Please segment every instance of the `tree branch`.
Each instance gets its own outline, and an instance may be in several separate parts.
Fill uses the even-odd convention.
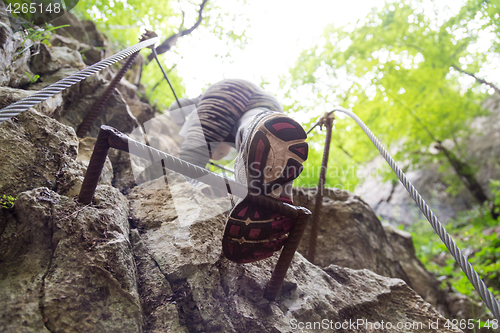
[[[183,29],[184,21],[184,12],[183,15],[183,19],[178,33],[174,34],[169,37],[161,44],[156,48],[157,54],[161,54],[166,52],[170,50],[177,42],[177,40],[181,37],[189,34],[197,28],[201,23],[203,19],[203,11],[205,7],[209,0],[203,0],[200,6],[198,13],[198,19],[192,27],[188,29]],[[152,52],[148,57],[149,63],[155,57]]]
[[[453,68],[458,71],[464,74],[468,75],[472,77],[478,82],[489,86],[494,89],[496,93],[500,94],[500,89],[490,82],[487,81],[483,79],[479,78],[474,75],[474,73],[467,72],[463,70],[457,66],[456,65],[452,65]]]
[[[345,149],[341,144],[338,144],[337,147],[343,151],[349,158],[353,159],[353,155],[346,150]]]
[[[208,1],[209,0],[203,0],[203,1],[198,12],[198,19],[192,27],[183,31],[182,32],[182,36],[189,34],[198,27],[201,23],[203,19],[203,18],[202,14],[205,6]]]

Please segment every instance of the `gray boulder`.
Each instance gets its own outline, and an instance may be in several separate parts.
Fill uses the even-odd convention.
[[[64,67],[83,69],[85,65],[80,53],[77,51],[64,46],[58,47],[56,46],[50,47],[43,43],[40,43],[40,52],[32,57],[31,63],[31,67],[34,73],[43,74],[52,73]]]
[[[41,114],[34,110],[30,109],[4,122],[0,126],[0,156],[9,157],[0,159],[0,193],[15,196],[22,192],[39,187],[46,187],[52,190],[63,192],[70,191],[77,181],[78,176],[82,175],[79,164],[75,161],[78,150],[78,141],[73,130],[48,117]]]
[[[111,126],[125,133],[129,133],[139,126],[137,119],[132,114],[129,107],[118,90],[112,92],[110,97],[98,116],[92,124],[90,129],[86,135],[92,137],[97,137],[101,125],[106,125]],[[81,85],[79,93],[71,96],[72,102],[68,104],[63,113],[60,120],[62,123],[72,127],[76,130],[91,111],[94,104],[102,95],[107,87],[107,84],[97,76],[91,81],[87,81],[85,86]]]
[[[137,94],[137,86],[129,82],[123,78],[118,85],[118,89],[122,94],[127,103],[128,104],[132,114],[136,117],[140,124],[142,124],[150,120],[153,116],[153,108],[149,104],[142,102],[139,98]]]
[[[9,86],[16,88],[25,86],[37,80],[34,73],[31,71],[30,67],[31,53],[29,48],[23,50],[21,45],[20,49],[16,54],[10,66],[10,77]]]
[[[75,15],[68,11],[66,14],[52,21],[52,24],[55,26],[70,25],[67,27],[61,28],[57,30],[58,34],[78,41],[85,44],[98,47],[102,47],[106,48],[108,44],[105,35],[97,30],[95,23],[91,21],[80,21]]]
[[[315,262],[319,267],[326,267],[332,264],[353,269],[368,269],[383,276],[399,278],[409,282],[405,273],[391,244],[388,240],[381,223],[370,207],[360,198],[346,191],[326,188],[324,194],[323,207],[320,219],[320,225]],[[303,206],[314,212],[316,189],[299,189],[294,190],[294,204]],[[311,223],[309,223],[299,246],[299,252],[305,255],[309,244]]]
[[[95,206],[81,206],[68,197],[62,196],[46,188],[40,188],[20,194],[15,203],[13,214],[0,211],[4,226],[0,239],[0,331],[5,332],[107,331],[122,332],[140,332],[142,327],[141,308],[137,290],[136,271],[128,237],[129,233],[127,218],[128,212],[127,202],[116,189],[100,185],[96,193]]]
[[[16,53],[29,46],[30,40],[23,45],[22,44],[25,37],[21,31],[16,32],[11,26],[5,7],[5,3],[3,1],[0,5],[0,32],[0,86],[5,86],[11,83],[16,87],[23,85],[29,82],[29,79],[25,72],[27,72],[31,75],[33,74],[26,64],[29,59],[30,53],[29,48],[24,52]]]
[[[215,208],[225,211],[227,200],[203,200],[203,195],[178,176],[168,176],[167,184],[163,178],[136,186],[128,196],[131,209],[131,219],[138,232],[132,231],[132,241],[139,274],[138,280],[146,283],[140,290],[147,330],[162,332],[173,327],[178,331],[203,332],[307,332],[320,331],[305,325],[322,325],[333,325],[360,319],[372,323],[390,322],[395,326],[399,323],[404,328],[380,330],[387,332],[414,332],[410,327],[412,322],[422,322],[422,332],[448,332],[443,326],[445,319],[401,280],[384,277],[367,270],[357,270],[331,265],[323,270],[311,264],[297,253],[291,265],[278,300],[270,302],[263,299],[265,288],[277,260],[277,256],[251,264],[235,264],[222,256],[221,239],[226,219],[226,212],[213,217]],[[368,332],[377,331],[361,325],[341,330],[347,332]],[[429,322],[440,321],[439,328],[429,328]],[[328,326],[327,331],[336,331],[334,327]],[[203,221],[201,216],[213,216]]]
[[[62,94],[58,93],[49,98],[42,102],[37,104],[33,108],[42,114],[54,118],[56,118],[62,109],[63,101]],[[29,96],[36,92],[32,90],[27,90],[17,89],[6,87],[0,87],[0,96],[2,96],[2,100],[0,100],[0,109]]]

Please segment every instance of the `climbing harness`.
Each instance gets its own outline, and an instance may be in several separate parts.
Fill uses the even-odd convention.
[[[292,218],[296,220],[289,235],[268,285],[264,297],[270,300],[274,300],[278,293],[304,230],[311,212],[302,207],[296,207],[268,197],[247,192],[247,188],[240,184],[226,177],[222,177],[205,169],[196,166],[133,140],[109,126],[102,126],[99,134],[79,197],[80,202],[86,204],[91,202],[99,178],[110,147],[122,150],[150,160],[161,161],[165,163],[165,167],[191,178],[198,178],[207,184],[225,191],[230,185],[233,195],[247,198],[253,202]],[[462,253],[444,227],[400,168],[386,150],[359,117],[346,109],[339,107],[324,115],[328,117],[334,112],[342,112],[354,119],[367,135],[388,163],[417,204],[472,284],[493,314],[495,318],[500,320],[499,304]],[[137,52],[142,48],[152,46],[159,40],[156,36],[121,51],[114,55],[46,87],[38,92],[4,108],[0,109],[0,124],[26,110],[118,61],[123,59]],[[153,53],[165,77],[166,74],[157,58],[154,46]],[[321,119],[308,131],[321,124]],[[324,179],[319,185],[324,187]],[[133,146],[133,152],[128,151]]]

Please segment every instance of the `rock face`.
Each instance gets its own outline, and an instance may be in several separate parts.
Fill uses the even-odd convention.
[[[307,322],[320,324],[323,319],[334,324],[359,318],[372,322],[391,321],[405,323],[420,321],[444,321],[436,311],[408,287],[402,280],[383,277],[367,270],[356,271],[332,265],[323,270],[307,261],[299,254],[295,256],[277,302],[269,302],[263,299],[264,291],[278,256],[252,264],[235,264],[224,258],[221,252],[221,239],[226,215],[222,214],[204,221],[195,219],[200,214],[208,214],[216,206],[224,207],[224,199],[208,202],[198,200],[201,194],[178,176],[169,179],[167,188],[163,179],[145,183],[135,188],[129,195],[131,210],[131,219],[139,232],[133,232],[134,254],[138,263],[139,281],[145,282],[142,297],[147,330],[161,332],[176,326],[177,331],[202,332],[263,332],[315,331],[305,326]],[[195,199],[173,207],[171,197],[181,194]],[[345,332],[368,332],[374,331],[360,326],[353,329],[346,328]],[[177,212],[181,208],[191,218],[181,221]],[[386,332],[411,332],[411,329],[387,329]],[[425,327],[422,331],[437,331]],[[169,302],[175,306],[166,306],[164,302]],[[445,328],[440,325],[440,331],[445,332]],[[174,318],[166,322],[163,318]],[[328,331],[335,330],[328,326]]]
[[[141,102],[137,94],[138,87],[124,79],[122,79],[118,86],[118,89],[122,94],[130,108],[131,112],[137,119],[140,124],[142,124],[150,120],[153,116],[153,108],[149,104]]]
[[[43,74],[55,72],[63,67],[76,68],[82,69],[84,67],[83,60],[79,52],[64,46],[60,47],[54,46],[49,48],[46,44],[40,43],[40,53],[33,57],[31,65],[34,73]]]
[[[70,198],[58,194],[46,188],[40,188],[20,194],[16,201],[14,211],[5,222],[1,236],[0,303],[0,331],[13,332],[22,330],[26,332],[42,331],[47,332],[84,330],[89,331],[106,331],[137,332],[141,330],[141,309],[137,289],[135,267],[128,238],[129,232],[127,220],[128,206],[122,195],[114,188],[100,187],[96,194],[96,207],[81,207]]]
[[[29,44],[32,41],[27,41],[23,46],[23,41],[25,41],[24,35],[21,31],[16,31],[11,25],[7,15],[3,15],[6,11],[4,1],[0,5],[0,11],[2,14],[0,17],[0,86],[9,85],[13,87],[18,87],[26,84],[30,82],[29,76],[25,73],[34,76],[28,66],[30,57]]]
[[[49,98],[42,102],[34,106],[34,109],[43,114],[50,117],[54,118],[58,115],[62,108],[63,101],[62,94],[58,93]],[[0,101],[0,108],[2,108],[29,96],[36,92],[35,91],[27,90],[17,89],[6,87],[0,87],[0,95],[2,98]]]
[[[60,121],[64,124],[72,127],[76,130],[91,111],[94,104],[102,95],[107,87],[107,83],[98,75],[94,75],[73,89],[72,95],[67,97],[68,102],[64,111],[61,115]],[[86,135],[92,137],[97,137],[101,125],[105,124],[113,127],[125,133],[129,133],[139,126],[137,120],[132,114],[128,105],[119,91],[114,90],[98,116],[92,124]]]
[[[321,265],[312,265],[298,253],[294,257],[278,299],[270,302],[262,298],[279,255],[251,264],[236,264],[225,259],[222,253],[221,241],[230,205],[229,199],[209,200],[181,176],[168,172],[166,177],[154,178],[155,173],[140,169],[145,181],[137,185],[128,153],[111,150],[92,204],[84,206],[76,201],[95,141],[92,137],[78,139],[74,131],[106,86],[109,71],[104,75],[94,75],[38,106],[0,124],[0,154],[9,158],[0,158],[0,193],[17,197],[11,210],[0,206],[0,332],[314,332],[318,331],[367,332],[461,332],[443,327],[446,319],[406,284],[403,279],[413,285],[414,274],[407,273],[401,260],[413,261],[388,238],[376,216],[360,198],[346,192],[336,193],[329,191],[325,198],[328,207],[324,212],[326,229],[321,240]],[[55,25],[72,24],[52,38],[54,47],[41,50],[46,60],[24,59],[41,76],[37,83],[21,87],[38,90],[77,71],[82,66],[98,60],[107,50],[106,38],[90,22],[80,22],[69,14],[58,19]],[[177,135],[178,129],[167,116],[152,118],[151,108],[140,101],[133,85],[123,81],[118,90],[113,93],[107,109],[95,123],[88,135],[96,136],[100,124],[107,124],[147,140],[150,145],[176,155],[183,138]],[[13,88],[12,72],[0,67],[0,93],[2,103],[9,104],[33,92]],[[12,65],[17,48],[11,28],[2,20],[0,27],[0,61]],[[295,202],[311,208],[315,199],[309,189],[296,190]],[[455,314],[452,305],[469,303],[456,297],[454,302],[448,301],[448,313]],[[139,70],[128,78],[136,85],[140,76]],[[140,119],[145,135],[138,130],[136,118]],[[335,235],[333,243],[327,235]],[[434,304],[441,310],[439,300]]]
[[[440,283],[437,278],[427,271],[415,254],[411,234],[397,229],[387,224],[383,225],[371,209],[363,200],[349,192],[336,189],[325,189],[322,209],[320,217],[320,229],[317,245],[315,264],[321,267],[335,265],[357,269],[368,269],[383,276],[401,278],[427,302],[434,306],[445,317],[458,319],[485,318],[485,314],[481,307],[470,299],[448,288],[447,290],[440,289]],[[294,203],[304,206],[314,212],[316,189],[305,189],[299,188],[294,190]],[[299,253],[306,255],[309,242],[311,224],[308,224],[299,247]],[[477,333],[487,331],[475,329]],[[464,332],[473,332],[473,330],[464,330]]]
[[[308,262],[299,254],[295,256],[278,300],[272,302],[263,299],[263,294],[277,260],[277,256],[252,264],[235,264],[222,257],[221,239],[227,215],[228,199],[208,200],[180,176],[170,175],[167,180],[168,186],[162,178],[134,187],[127,200],[117,189],[104,185],[98,186],[93,205],[83,206],[70,197],[64,187],[39,187],[34,177],[29,183],[15,187],[17,199],[13,210],[0,209],[0,331],[96,331],[141,332],[292,332],[315,331],[307,325],[329,325],[327,330],[334,331],[336,326],[355,321],[345,330],[347,332],[373,332],[368,325],[380,325],[381,322],[411,327],[413,322],[422,322],[422,332],[459,332],[443,328],[445,319],[401,280],[383,277],[367,270],[356,270],[331,265],[323,270]],[[59,148],[67,146],[64,162],[70,165],[84,164],[93,141],[89,139],[80,141],[80,161],[77,161],[77,140],[72,129],[34,111],[26,112],[0,126],[7,134],[13,132],[20,134],[10,140],[22,142],[22,135],[35,142],[44,138],[48,156],[57,161],[57,155],[48,155],[50,148],[56,142]],[[26,156],[39,154],[40,147],[26,139]],[[47,175],[54,174],[61,164],[46,162]],[[412,332],[411,328],[393,328],[383,330],[388,332]],[[438,328],[429,327],[429,322],[437,322]],[[41,136],[36,132],[53,130]],[[129,219],[135,229],[129,230]],[[23,160],[13,159],[20,166]]]
[[[317,252],[315,263],[322,268],[333,264],[354,269],[369,269],[381,275],[400,278],[408,282],[406,274],[399,262],[396,253],[387,238],[381,223],[367,204],[358,197],[346,191],[325,188],[323,208],[320,220],[321,221],[319,235],[317,242]],[[303,206],[314,212],[316,189],[296,189],[294,193],[294,204]],[[305,255],[308,247],[311,224],[310,222],[299,245],[299,252]]]
[[[46,116],[42,115],[32,109],[22,113],[18,116],[6,121],[0,125],[0,154],[9,158],[1,158],[0,169],[0,193],[15,196],[22,192],[38,187],[45,187],[63,193],[70,192],[79,176],[83,181],[82,166],[75,161],[78,150],[78,141],[73,130]]]

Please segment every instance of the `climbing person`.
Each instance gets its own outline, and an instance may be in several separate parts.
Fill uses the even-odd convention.
[[[180,159],[205,168],[210,159],[219,159],[229,153],[232,145],[237,151],[235,162],[235,177],[237,181],[248,186],[249,190],[292,204],[292,182],[302,171],[302,165],[308,155],[307,135],[298,123],[283,113],[283,108],[274,96],[251,82],[239,79],[226,79],[210,86],[205,93],[194,99],[180,99],[181,108],[176,101],[169,108],[172,120],[183,126],[181,133],[185,138],[180,151]],[[257,205],[245,199],[240,199],[230,212],[223,238],[223,250],[226,257],[230,260],[241,263],[253,262],[269,257],[276,251],[280,250],[293,224],[291,219]]]

